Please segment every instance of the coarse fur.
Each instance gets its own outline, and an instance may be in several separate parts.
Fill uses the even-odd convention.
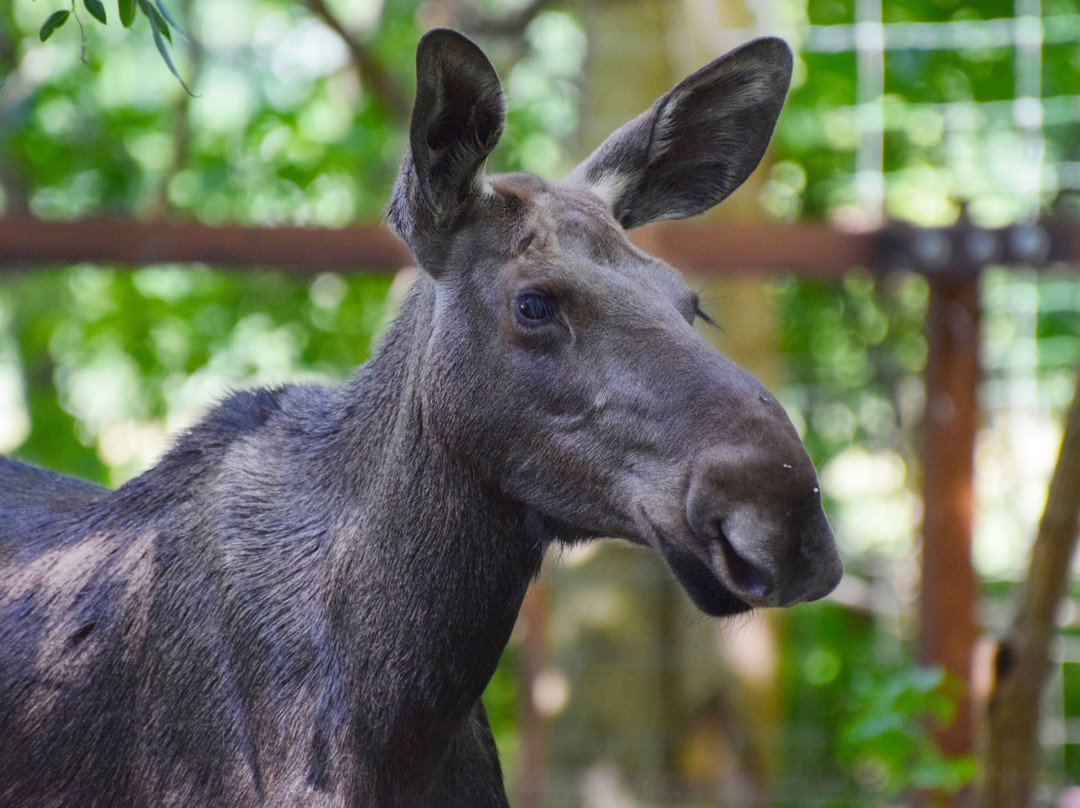
[[[374,357],[341,387],[292,386],[233,394],[181,437],[156,466],[114,492],[0,458],[0,808],[151,806],[506,806],[493,737],[480,700],[548,545],[609,535],[651,545],[662,554],[695,603],[717,617],[819,598],[835,586],[842,569],[821,507],[815,472],[782,408],[755,380],[710,349],[691,327],[697,302],[674,271],[630,245],[623,227],[696,213],[718,202],[751,172],[764,150],[786,91],[791,55],[777,39],[753,42],[701,70],[624,128],[560,185],[526,175],[484,176],[483,166],[503,127],[504,106],[499,82],[482,52],[458,33],[434,30],[418,46],[418,91],[407,153],[388,216],[424,270]]]

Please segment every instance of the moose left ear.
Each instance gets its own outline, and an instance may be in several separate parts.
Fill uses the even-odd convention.
[[[491,64],[479,48],[465,36],[449,29],[436,29],[425,34],[417,45],[417,89],[409,133],[409,149],[402,163],[387,213],[389,224],[416,252],[424,252],[425,239],[437,238],[461,216],[484,191],[484,163],[501,136],[505,119],[505,104],[500,82]]]
[[[693,74],[655,102],[650,109],[615,132],[563,182],[588,188],[609,204],[614,215],[626,230],[653,221],[688,217],[704,211],[721,201],[749,176],[765,152],[789,86],[793,59],[787,44],[776,38],[762,38],[742,45]]]

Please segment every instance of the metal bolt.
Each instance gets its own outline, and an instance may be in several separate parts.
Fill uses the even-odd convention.
[[[976,267],[982,267],[993,259],[997,250],[997,240],[994,234],[990,231],[980,229],[972,231],[967,234],[964,245],[965,256],[969,263]]]
[[[1021,224],[1010,229],[1007,234],[1007,241],[1010,257],[1018,263],[1031,264],[1037,264],[1045,261],[1049,253],[1050,245],[1050,239],[1045,230],[1037,225],[1031,224]]]
[[[946,267],[951,256],[952,248],[949,238],[943,231],[931,229],[918,230],[910,244],[910,250],[911,256],[917,268],[927,270],[939,270]]]

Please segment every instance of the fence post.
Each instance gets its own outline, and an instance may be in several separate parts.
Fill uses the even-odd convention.
[[[530,586],[519,614],[519,627],[525,631],[519,651],[517,671],[518,728],[520,736],[519,759],[516,774],[514,805],[520,808],[539,808],[543,805],[546,782],[546,767],[544,743],[544,720],[535,701],[536,684],[545,663],[547,639],[548,587],[546,577],[541,577]]]
[[[972,655],[978,632],[977,615],[978,585],[971,555],[974,496],[974,450],[979,418],[978,404],[980,303],[978,273],[961,273],[931,277],[926,327],[928,348],[923,460],[924,514],[922,550],[922,586],[920,602],[919,654],[921,663],[941,666],[965,685],[955,722],[939,732],[938,741],[946,755],[972,754],[974,747],[974,726],[970,693]],[[961,794],[951,804],[964,805],[969,796]]]

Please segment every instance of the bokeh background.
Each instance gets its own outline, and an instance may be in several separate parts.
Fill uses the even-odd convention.
[[[490,169],[531,171],[554,180],[684,75],[755,35],[782,35],[796,51],[794,83],[769,154],[745,186],[697,224],[702,228],[762,225],[777,240],[809,221],[850,238],[904,225],[989,231],[1080,217],[1080,11],[1075,0],[444,0],[168,0],[179,28],[163,46],[190,95],[165,62],[144,15],[126,30],[108,2],[105,26],[82,6],[43,43],[39,29],[65,2],[13,0],[0,5],[0,222],[87,218],[333,228],[378,222],[404,148],[416,41],[427,27],[456,26],[482,43],[505,82],[510,122]],[[720,238],[715,270],[687,276],[722,329],[707,332],[716,345],[765,381],[787,407],[820,469],[823,493],[849,571],[842,587],[824,602],[719,624],[696,614],[657,556],[610,541],[552,555],[486,696],[516,806],[888,806],[963,799],[978,779],[979,715],[991,684],[992,639],[1009,621],[1045,499],[1080,356],[1080,276],[1070,262],[977,260],[978,391],[970,563],[978,583],[969,669],[949,672],[920,652],[920,582],[927,420],[928,272],[842,264],[828,272],[726,271]],[[113,265],[0,262],[0,452],[114,487],[153,464],[170,439],[229,389],[290,380],[338,381],[367,358],[410,277],[363,267],[312,273],[193,264]],[[1080,600],[1063,608],[1054,668],[1043,715],[1038,805],[1077,805],[1080,763]],[[959,740],[937,734],[959,712],[976,716]]]

